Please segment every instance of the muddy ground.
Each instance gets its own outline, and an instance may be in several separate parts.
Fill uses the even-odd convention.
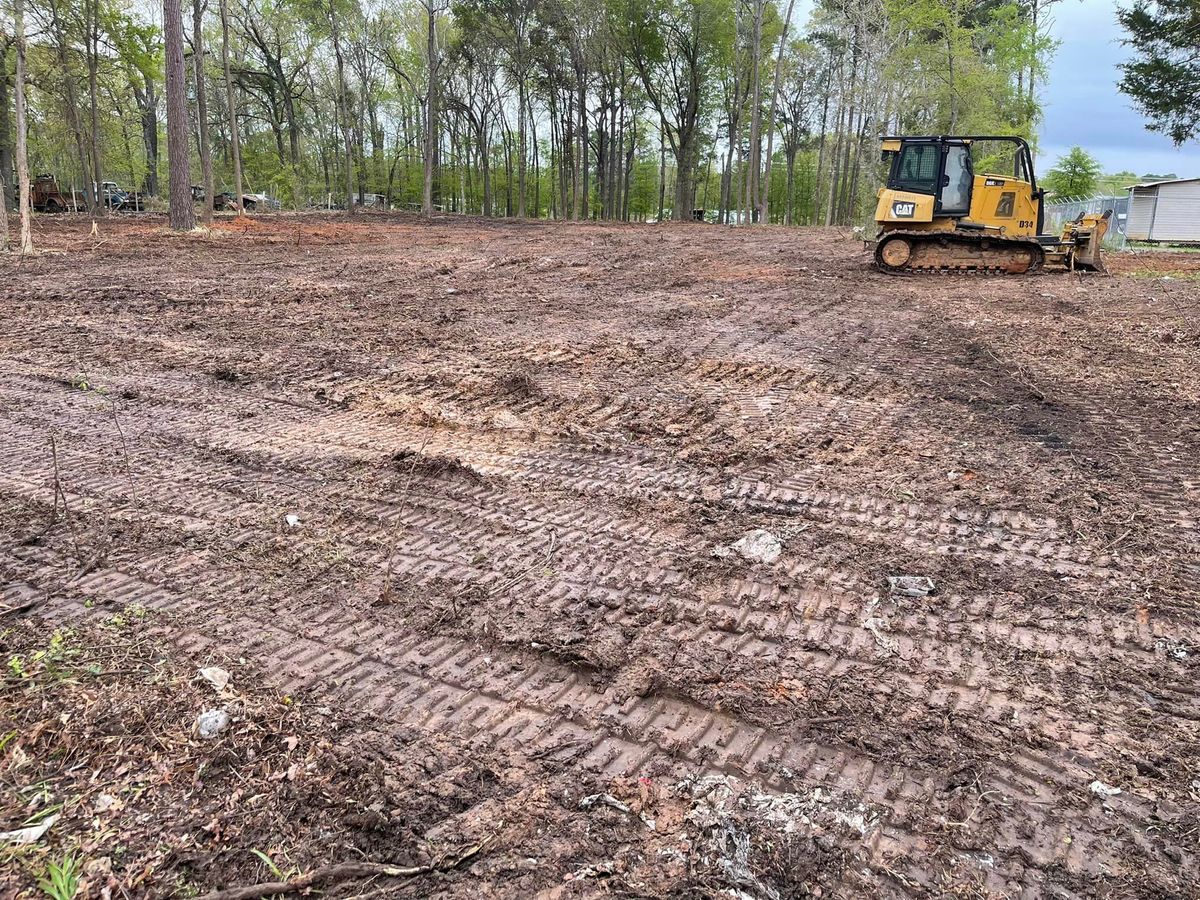
[[[363,862],[419,869],[407,875],[336,871],[321,887],[331,895],[636,896],[1195,896],[1200,890],[1200,635],[1200,257],[1162,252],[1113,257],[1114,276],[892,277],[876,273],[845,231],[277,216],[176,237],[151,217],[103,223],[39,218],[38,258],[0,260],[0,595],[6,675],[0,722],[0,832],[60,814],[37,843],[0,852],[11,885],[30,890],[47,863],[75,850],[94,896],[189,895]],[[779,558],[759,562],[725,548],[756,528],[780,540]],[[234,723],[212,742],[194,733],[197,713],[223,704]],[[932,578],[936,593],[907,597],[887,587],[896,574]],[[210,664],[232,673],[225,695],[193,676]]]

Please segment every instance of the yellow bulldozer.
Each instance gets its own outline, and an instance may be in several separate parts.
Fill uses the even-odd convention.
[[[875,266],[888,273],[945,272],[1033,273],[1049,264],[1072,270],[1104,271],[1101,247],[1112,213],[1083,215],[1065,225],[1060,235],[1043,235],[1045,191],[1037,186],[1030,147],[1022,138],[1007,136],[884,137],[881,147],[888,170],[887,186],[879,191],[875,218],[878,229],[875,251]],[[1011,174],[975,174],[974,148],[980,156],[985,148],[990,152],[984,163],[991,165],[1001,161]]]

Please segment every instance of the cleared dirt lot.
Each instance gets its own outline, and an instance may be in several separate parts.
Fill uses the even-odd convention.
[[[860,247],[843,232],[319,218],[272,217],[203,237],[166,235],[153,219],[107,223],[97,239],[80,223],[42,221],[41,245],[61,252],[7,261],[0,296],[0,602],[54,623],[94,621],[127,607],[152,609],[152,632],[194,663],[246,664],[271,688],[421,748],[433,770],[473,761],[491,774],[447,804],[428,803],[437,781],[393,780],[383,804],[424,810],[387,840],[354,844],[374,860],[401,860],[432,831],[466,828],[460,849],[486,839],[487,821],[518,829],[457,868],[394,890],[505,895],[743,891],[753,896],[839,895],[1185,896],[1199,891],[1200,655],[1200,268],[1191,255],[1120,257],[1114,277],[894,278],[872,272]],[[220,831],[196,839],[185,862],[194,884],[211,887],[248,879],[256,860]],[[770,530],[784,545],[770,564],[719,551],[755,528]],[[914,599],[889,592],[887,575],[930,576],[938,592]],[[309,866],[329,861],[329,850],[292,833],[291,856]]]

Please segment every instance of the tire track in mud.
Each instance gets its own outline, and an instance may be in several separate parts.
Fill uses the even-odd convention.
[[[651,552],[639,546],[659,534],[652,527],[610,518],[582,523],[571,511],[504,498],[487,489],[484,500],[452,500],[439,493],[412,492],[404,508],[341,491],[335,504],[342,515],[329,538],[337,555],[360,560],[359,570],[374,579],[390,555],[395,576],[426,581],[436,577],[487,590],[508,580],[507,571],[534,569],[551,533],[560,546],[588,546],[588,554],[577,564],[572,558],[541,592],[557,614],[580,602],[604,606],[609,624],[635,628],[647,615],[697,629],[687,636],[744,653],[779,652],[797,643],[824,662],[815,668],[845,669],[854,659],[875,666],[884,655],[862,624],[864,614],[879,597],[879,589],[837,573],[781,565],[772,581],[736,572],[697,582],[675,566],[686,546],[662,544]],[[917,659],[950,675],[1001,646],[1043,657],[1100,658],[1118,661],[1133,672],[1164,665],[1152,642],[1171,638],[1144,625],[1134,633],[1122,624],[1064,620],[1050,607],[1025,609],[1026,620],[1046,619],[1067,626],[1055,632],[1012,624],[969,599],[950,596],[939,604],[957,610],[971,608],[970,627],[958,629],[943,616],[922,609],[893,620],[889,626],[899,660]],[[239,493],[222,493],[186,476],[173,490],[138,494],[142,501],[153,500],[158,521],[204,537],[222,526],[236,528],[235,544],[254,534],[316,552],[324,546],[302,533],[278,536],[279,510],[300,508],[294,501],[321,490],[317,482],[302,482],[283,490],[277,481],[255,485],[256,501],[248,502]],[[139,506],[127,503],[129,487],[122,475],[77,478],[68,491],[73,506],[90,497],[92,504],[136,522]],[[49,493],[46,484],[0,475],[0,492],[29,501]],[[949,684],[968,693],[978,692],[985,677],[996,686],[996,673],[956,678]],[[412,535],[398,551],[390,543],[397,534]],[[988,693],[1003,698],[1007,678]],[[496,558],[505,560],[504,571],[490,567]],[[913,684],[914,697],[927,692]]]
[[[463,533],[457,543],[450,546],[438,546],[435,542],[421,541],[405,555],[396,573],[406,576],[416,577],[431,564],[440,575],[451,574],[459,581],[470,583],[469,571],[463,564],[465,546],[483,547],[488,536],[481,526],[476,525],[476,531]],[[1073,767],[1051,761],[1043,755],[1030,754],[1021,762],[1012,766],[1007,774],[999,773],[995,775],[998,781],[1007,785],[1012,792],[1023,794],[1032,801],[1045,802],[1044,783],[1057,783],[1066,787],[1077,783],[1086,773]],[[189,576],[189,567],[165,566],[173,581],[178,581],[176,588],[180,593],[199,597],[250,592],[250,585],[239,584],[246,577],[235,569],[225,571],[205,560],[196,560]],[[903,686],[914,700],[923,700],[934,705],[942,705],[958,714],[974,715],[1000,722],[1007,713],[1017,711],[1018,706],[1005,699],[996,702],[1001,695],[992,691],[981,696],[978,711],[970,710],[963,700],[966,692],[956,693],[954,684],[930,690],[929,685],[909,679]],[[750,640],[744,634],[730,637],[741,652],[759,655],[766,647],[780,645],[780,634],[773,635],[771,646],[761,638]],[[629,598],[637,597],[637,590],[646,591],[648,586],[629,583],[627,577],[606,586],[610,594],[622,594]],[[860,626],[843,626],[843,630],[850,633],[849,646],[861,653],[870,651],[869,642]],[[712,638],[714,633],[703,627],[691,633],[687,627],[672,630],[671,635],[679,640],[699,641]],[[594,590],[598,583],[592,570],[588,583],[562,584],[568,595],[585,590]],[[127,487],[119,477],[109,477],[107,494],[119,496]],[[452,511],[464,520],[450,523],[456,534],[472,510],[451,504]],[[501,534],[492,538],[498,549],[515,549],[510,535]],[[344,654],[351,652],[349,648],[338,646],[330,650],[321,650],[319,645],[312,651],[322,658],[336,650],[339,659],[344,659]],[[798,628],[791,631],[785,628],[782,639],[811,639],[812,635]],[[752,763],[760,763],[763,757],[752,752],[750,757],[738,758],[737,766],[744,770]],[[648,605],[662,601],[661,594],[644,594],[640,602]],[[531,522],[525,520],[526,532],[536,533],[537,529],[545,527],[545,521]],[[676,752],[676,741],[668,741],[664,748]],[[687,707],[694,720],[698,707],[690,703]],[[718,753],[723,752],[728,741],[718,740]],[[92,582],[86,579],[80,582],[80,588],[91,588]],[[493,499],[486,505],[493,509],[503,507]],[[673,580],[659,578],[658,586],[671,584]],[[1055,737],[1067,737],[1059,727],[1055,727]],[[378,515],[380,523],[388,526],[386,515]],[[94,489],[103,487],[93,478],[90,486]],[[842,658],[842,663],[853,659],[853,654],[848,653]],[[1043,698],[1034,697],[1023,703],[1039,702]],[[223,501],[214,497],[213,504],[222,507]],[[146,597],[151,588],[143,591],[136,596]],[[1064,722],[1070,719],[1065,713],[1058,717]],[[707,732],[700,732],[700,745],[704,746],[703,737]],[[637,620],[625,618],[625,624],[634,624]],[[1049,719],[1051,714],[1043,711],[1043,721]],[[282,499],[294,498],[294,494],[286,493]],[[689,732],[689,740],[697,739],[696,734]],[[829,747],[829,753],[844,752]],[[806,620],[801,618],[792,621],[801,624]],[[738,741],[739,747],[750,739]],[[262,623],[250,623],[257,629]],[[722,771],[728,768],[728,763],[723,763]],[[231,502],[237,503],[237,498],[230,497]],[[418,510],[419,514],[426,514],[427,510]],[[626,760],[626,755],[621,755],[620,760]],[[774,759],[769,753],[765,759]],[[155,568],[152,564],[147,563],[148,568]],[[461,689],[463,685],[450,685]],[[990,711],[995,715],[983,715]],[[10,480],[7,487],[13,488]],[[414,524],[420,524],[419,517]]]
[[[398,452],[422,452],[453,457],[485,476],[497,476],[585,494],[616,493],[635,498],[654,496],[688,503],[721,496],[727,506],[778,516],[796,516],[821,522],[853,537],[892,532],[904,546],[924,552],[965,556],[1000,567],[1011,565],[1082,579],[1109,579],[1121,561],[1117,555],[1092,560],[1089,550],[1077,550],[1063,540],[1053,523],[1039,522],[1021,514],[937,508],[921,504],[903,504],[871,497],[807,490],[785,479],[770,484],[754,478],[704,476],[699,470],[667,461],[663,454],[647,449],[590,447],[560,440],[530,442],[511,435],[366,422],[350,413],[340,412],[283,422],[255,417],[256,431],[212,423],[212,417],[170,417],[170,408],[139,403],[138,415],[146,425],[176,440],[200,444],[223,452],[268,454],[278,466],[313,465],[336,454],[343,461],[378,464]],[[248,399],[237,398],[233,406],[250,404]],[[322,436],[337,433],[336,443]],[[292,407],[298,417],[308,410]]]
[[[848,750],[756,726],[673,696],[621,699],[595,689],[571,668],[445,637],[395,633],[381,625],[329,609],[293,627],[286,617],[248,609],[231,614],[199,604],[190,593],[116,569],[98,569],[79,578],[64,592],[55,590],[66,562],[45,551],[32,550],[15,556],[0,554],[8,580],[20,582],[24,593],[55,591],[42,610],[65,622],[102,612],[85,608],[83,597],[102,599],[102,606],[126,610],[135,605],[170,614],[162,634],[198,657],[210,652],[251,657],[282,676],[278,686],[287,691],[310,689],[394,723],[448,731],[469,743],[517,748],[530,755],[559,759],[609,776],[733,774],[771,791],[823,788],[848,808],[866,806],[873,820],[861,842],[876,864],[908,863],[917,875],[922,844],[917,823],[947,819],[935,777]],[[995,872],[1013,877],[1030,863],[1039,868],[1063,865],[1075,872],[1097,875],[1121,869],[1122,860],[1102,842],[1065,840],[1079,824],[1061,821],[1054,809],[1057,790],[1040,781],[1067,771],[1028,754],[1004,771],[990,773],[985,784],[1019,806],[1023,822],[987,848],[1003,857]],[[1114,813],[1133,837],[1147,814],[1146,802],[1127,796],[1104,812],[1088,812],[1111,822]],[[210,579],[214,567],[196,560],[196,577]],[[189,566],[177,565],[169,574],[184,578]],[[233,589],[239,576],[232,573],[223,593]]]
[[[1086,792],[1087,780],[1146,724],[1120,721],[1158,691],[1154,725],[1197,719],[1193,669],[1158,646],[1187,635],[1186,625],[1128,621],[1089,595],[1123,598],[1125,573],[1140,561],[1088,543],[1051,519],[976,507],[894,502],[860,489],[829,490],[783,463],[766,469],[702,468],[617,434],[646,417],[679,427],[692,448],[731,423],[751,425],[758,446],[772,447],[777,435],[894,433],[920,417],[912,391],[945,380],[938,354],[911,347],[925,312],[891,308],[878,321],[845,323],[829,310],[870,306],[878,299],[830,280],[825,300],[796,302],[784,288],[716,302],[664,292],[638,296],[630,357],[589,372],[597,347],[552,344],[574,336],[560,321],[547,346],[523,346],[508,333],[461,340],[424,384],[428,356],[379,376],[367,354],[339,353],[347,322],[261,360],[266,378],[246,390],[221,389],[208,376],[125,373],[110,383],[151,396],[120,411],[130,435],[131,485],[108,410],[45,382],[56,373],[25,364],[0,379],[8,443],[0,449],[0,496],[26,506],[46,501],[51,475],[43,441],[52,428],[71,457],[66,487],[74,509],[158,533],[82,574],[47,546],[0,552],[7,597],[41,596],[66,619],[91,615],[84,597],[119,605],[135,600],[172,612],[164,629],[196,652],[242,651],[270,663],[282,680],[401,723],[417,723],[611,774],[657,766],[743,774],[767,786],[825,785],[847,803],[868,802],[875,864],[930,886],[932,850],[998,859],[984,874],[993,890],[1061,891],[1061,873],[1134,872],[1164,857],[1146,830],[1147,802],[1132,791],[1103,803]],[[485,634],[388,624],[389,611],[363,606],[388,559],[417,597],[448,589],[484,591],[497,618],[527,610],[536,623],[566,619],[615,636],[652,628],[665,645],[763,663],[762,670],[814,681],[841,679],[879,696],[849,715],[896,735],[913,709],[965,725],[980,744],[976,791],[1001,790],[1007,807],[956,788],[929,760],[896,758],[799,721],[774,726],[696,699],[678,679],[643,696],[621,694],[598,673]],[[929,604],[892,602],[873,583],[789,554],[772,569],[717,564],[706,558],[718,532],[693,510],[720,511],[724,521],[794,522],[849,544],[886,541],[925,558],[964,555],[1008,585],[1006,569],[1055,579],[1055,599],[947,593]],[[1133,417],[1124,433],[1152,508],[1189,528],[1189,492],[1198,482],[1193,462],[1175,459],[1159,425]],[[257,355],[253,340],[285,329],[241,332],[233,316],[220,315],[203,330],[102,348],[101,357],[214,363]],[[377,385],[447,409],[458,428],[425,428],[314,398],[322,387],[371,392]],[[459,365],[491,378],[511,363],[542,358],[546,397],[488,397],[443,381]],[[401,500],[393,453],[419,451],[454,457],[485,476],[484,482],[418,474]],[[551,533],[560,547],[552,572],[512,585],[509,579],[542,563]],[[665,529],[637,507],[692,504]],[[70,335],[71,320],[56,324],[66,346],[101,347],[103,334]],[[572,399],[589,376],[618,399]],[[664,327],[700,310],[665,354]],[[862,624],[866,615],[884,616],[890,651]],[[1076,715],[1093,689],[1104,691],[1102,716]],[[139,337],[126,319],[110,331],[118,343]],[[314,306],[289,323],[295,331],[318,322]],[[566,301],[576,317],[591,303],[581,290]],[[358,365],[359,374],[324,373],[345,358]],[[279,519],[295,508],[304,527],[287,531]],[[25,338],[34,347],[47,331],[29,327]],[[329,558],[346,559],[346,569],[321,570]],[[641,315],[649,299],[667,312]]]
[[[491,545],[493,554],[506,550],[519,535],[542,531],[547,525],[565,529],[562,539],[589,547],[589,554],[605,561],[588,569],[586,583],[600,589],[620,591],[639,581],[635,573],[642,568],[660,572],[695,550],[696,536],[662,542],[662,532],[653,526],[589,509],[583,521],[572,502],[511,495],[501,488],[486,484],[456,489],[462,499],[442,499],[443,484],[435,485],[410,499],[428,517],[405,524],[409,528],[459,536],[459,544]],[[320,478],[288,471],[285,480],[224,462],[225,476],[216,479],[213,458],[202,455],[189,461],[197,446],[167,441],[160,452],[152,447],[136,453],[134,469],[152,472],[159,453],[170,447],[174,479],[186,481],[186,501],[161,492],[157,500],[183,518],[193,511],[229,514],[229,509],[248,508],[247,521],[256,524],[268,499],[276,511],[301,505],[327,493],[329,506],[356,514],[364,523],[377,523],[393,529],[400,514],[396,504],[353,483],[330,487]],[[703,586],[706,593],[699,602],[686,592],[666,597],[700,620],[716,617],[733,623],[743,618],[761,619],[760,632],[779,632],[779,625],[767,626],[771,610],[795,605],[795,587],[818,578],[855,602],[853,613],[861,614],[862,603],[879,595],[875,587],[837,573],[822,573],[786,560],[779,566],[788,579],[785,583],[754,583],[732,590],[726,585]],[[1062,652],[1083,655],[1097,652],[1099,638],[1110,653],[1114,643],[1129,641],[1123,621],[1081,623],[1081,632],[1057,610],[1047,607],[1025,608],[1026,620],[1053,619],[1064,640],[1049,632],[1043,642],[1036,629],[1014,629],[996,624],[980,629],[979,642],[1005,642],[1004,633],[1011,632],[1013,647],[1049,654]],[[950,510],[935,530],[970,531],[992,536],[1005,526],[1040,534],[1053,533],[1053,522],[1040,523],[1022,515]],[[25,446],[13,443],[8,472],[17,474],[24,467],[29,478],[49,477],[45,449],[41,465],[28,466],[39,450],[36,429],[29,428]],[[865,501],[857,504],[835,504],[836,518],[875,520],[888,505]],[[110,500],[128,495],[127,476],[114,475],[94,486]],[[803,613],[811,624],[815,610],[839,608],[818,602]],[[99,457],[119,458],[120,447],[95,451]],[[252,505],[245,500],[247,478],[259,499]],[[974,621],[989,614],[973,603],[970,612]],[[813,495],[813,505],[837,499],[837,495]],[[1151,637],[1146,627],[1138,626],[1141,646]],[[685,581],[681,572],[661,576],[674,583]],[[344,530],[337,537],[356,543],[354,532]],[[77,440],[94,442],[96,437],[80,433]],[[652,538],[659,541],[653,552],[646,552]],[[9,431],[19,433],[22,427],[13,425]],[[484,522],[493,532],[479,530]],[[374,539],[385,536],[376,528]],[[282,462],[269,468],[283,470]]]

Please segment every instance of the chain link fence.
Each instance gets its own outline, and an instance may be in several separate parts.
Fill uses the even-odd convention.
[[[1130,199],[1128,193],[1117,196],[1101,196],[1060,200],[1046,203],[1044,207],[1045,215],[1045,232],[1051,234],[1060,234],[1064,224],[1075,219],[1082,214],[1101,214],[1107,210],[1113,210],[1112,220],[1103,245],[1108,248],[1115,249],[1123,248],[1126,243],[1126,228]]]

